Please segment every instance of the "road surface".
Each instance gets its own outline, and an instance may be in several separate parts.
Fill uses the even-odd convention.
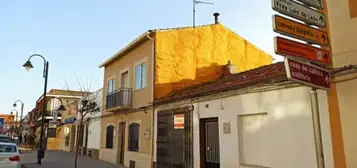
[[[25,165],[25,167],[30,168],[73,168],[74,166],[74,159],[75,155],[74,153],[58,151],[47,151],[46,156],[43,160],[42,165],[40,166],[36,164],[37,158],[37,153],[35,152],[27,152],[22,154],[21,157],[21,163]],[[103,161],[91,159],[89,157],[83,156],[79,156],[78,159],[78,164],[77,168],[125,168],[123,167],[119,167],[108,163]]]

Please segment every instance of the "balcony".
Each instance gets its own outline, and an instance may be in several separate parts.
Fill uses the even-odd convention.
[[[128,109],[130,109],[132,106],[132,89],[130,88],[122,88],[112,93],[108,93],[106,101],[106,107],[107,111],[112,112],[119,110]]]

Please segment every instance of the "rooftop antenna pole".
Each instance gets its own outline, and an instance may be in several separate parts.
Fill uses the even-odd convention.
[[[214,3],[206,2],[198,0],[193,0],[193,27],[195,27],[195,18],[196,8],[196,4],[203,4],[210,5],[214,5]]]

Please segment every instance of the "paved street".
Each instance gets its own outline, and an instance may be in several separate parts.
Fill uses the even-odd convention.
[[[47,152],[46,156],[43,160],[43,164],[40,166],[36,164],[36,152],[24,153],[22,155],[21,162],[28,168],[73,168],[74,166],[74,157],[75,157],[74,153],[65,152],[57,151],[49,151],[51,152]],[[122,167],[118,167],[110,164],[103,161],[90,159],[89,157],[79,156],[78,161],[78,168],[124,168]]]

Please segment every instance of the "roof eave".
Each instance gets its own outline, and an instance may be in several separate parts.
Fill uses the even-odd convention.
[[[150,34],[151,31],[147,31],[145,32],[134,40],[127,45],[119,51],[99,65],[99,68],[105,67],[106,66],[115,60],[121,55],[127,51],[131,49],[136,45],[143,40],[147,39]]]

